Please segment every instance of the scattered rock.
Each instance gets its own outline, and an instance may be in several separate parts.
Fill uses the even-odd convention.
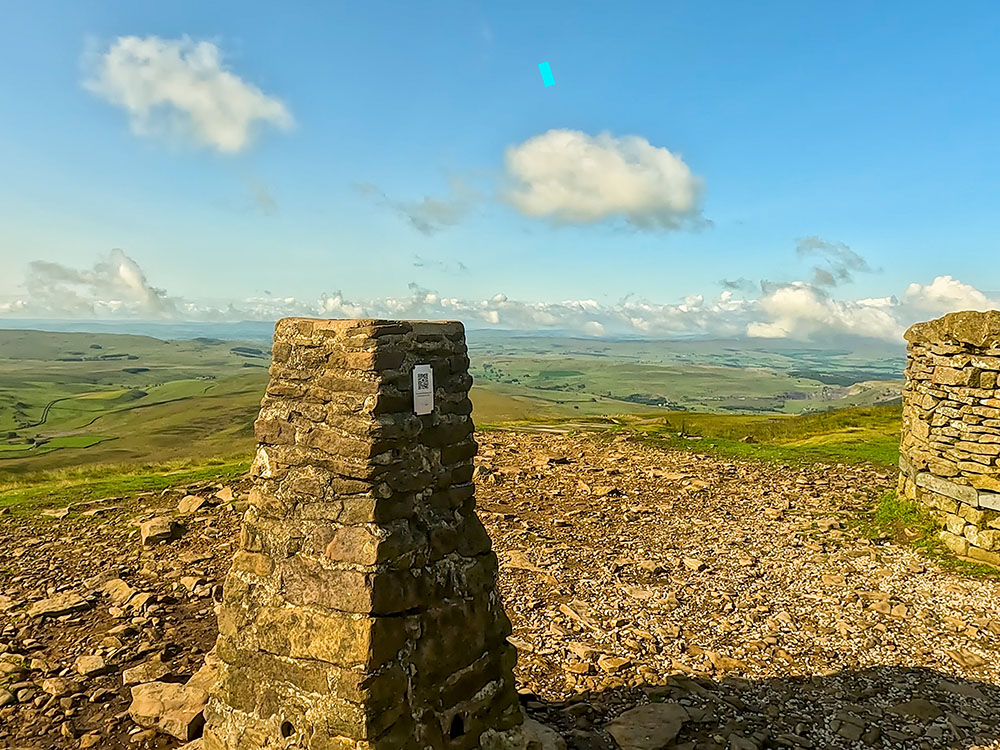
[[[204,507],[208,506],[212,502],[208,498],[196,495],[187,495],[178,502],[177,512],[183,515],[189,515],[198,511]]]
[[[113,604],[120,607],[124,606],[135,593],[137,591],[120,578],[113,578],[104,585],[103,590],[109,597]]]
[[[598,665],[603,671],[614,674],[630,666],[631,662],[629,659],[609,656],[601,656],[598,660]]]
[[[78,674],[86,678],[92,677],[106,673],[109,669],[101,655],[84,655],[77,658],[73,666],[74,671]]]
[[[126,669],[122,671],[122,681],[124,686],[136,685],[138,684],[158,681],[172,673],[170,667],[158,659],[154,659],[131,668]]]
[[[683,565],[688,569],[696,572],[704,570],[707,568],[707,564],[698,559],[691,557],[683,557]]]
[[[149,729],[156,729],[184,741],[189,741],[199,737],[204,725],[203,711],[208,697],[207,691],[199,687],[190,687],[174,683],[152,682],[131,687],[132,702],[128,713],[139,726]]]
[[[47,694],[56,698],[63,697],[74,693],[79,692],[81,686],[75,682],[65,678],[48,678],[43,681],[41,685],[42,691]]]
[[[651,703],[627,710],[606,726],[608,733],[614,738],[621,750],[663,750],[677,737],[689,716],[684,707],[676,703]]]
[[[927,723],[943,716],[944,714],[938,706],[928,700],[919,698],[892,706],[888,710],[893,713],[900,715],[913,717],[925,723]]]
[[[33,603],[28,610],[28,616],[33,618],[46,616],[55,617],[85,610],[90,608],[90,603],[76,592],[67,592]]]
[[[141,543],[145,546],[149,546],[169,541],[177,537],[181,532],[181,527],[177,522],[168,517],[157,517],[143,523],[140,527]]]

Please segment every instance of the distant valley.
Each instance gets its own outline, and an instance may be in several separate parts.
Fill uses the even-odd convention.
[[[128,333],[0,330],[0,474],[99,463],[130,463],[244,454],[253,449],[252,425],[267,378],[270,342],[257,336],[231,340],[208,335],[191,337],[198,328],[187,325],[175,341]],[[674,412],[704,412],[739,415],[803,414],[843,407],[891,404],[898,398],[904,354],[873,347],[869,350],[791,346],[783,342],[604,340],[472,330],[468,335],[472,362],[474,417],[480,426],[519,422],[585,419],[629,415],[652,418]],[[250,332],[246,328],[215,328],[202,333]]]

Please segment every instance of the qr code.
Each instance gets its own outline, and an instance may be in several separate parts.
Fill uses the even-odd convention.
[[[417,373],[417,390],[422,391],[426,391],[430,389],[430,384],[429,373]]]

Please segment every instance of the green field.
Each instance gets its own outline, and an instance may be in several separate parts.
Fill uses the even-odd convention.
[[[784,463],[816,462],[869,463],[886,466],[897,465],[902,408],[896,404],[869,407],[851,407],[812,414],[794,415],[743,415],[682,412],[568,420],[555,419],[512,422],[501,429],[572,430],[610,430],[632,435],[664,447],[718,453],[723,455]]]
[[[481,428],[512,424],[579,424],[586,429],[625,425],[649,438],[677,441],[676,431],[703,430],[707,439],[737,443],[750,434],[758,447],[741,450],[760,453],[775,438],[766,431],[776,429],[787,443],[788,415],[803,414],[804,423],[819,424],[830,408],[878,406],[898,399],[900,359],[898,354],[832,349],[806,349],[780,344],[767,348],[729,342],[657,341],[613,341],[469,332],[475,421]],[[102,464],[117,465],[249,455],[253,447],[252,426],[266,382],[269,353],[266,344],[205,338],[171,341],[129,334],[54,333],[25,330],[0,331],[0,479],[35,471]],[[852,445],[875,445],[895,428],[881,423],[857,426],[849,441],[838,427],[836,439],[821,432],[797,437],[802,451],[872,452]]]
[[[124,464],[139,461],[247,453],[252,444],[252,425],[267,378],[268,352],[255,345],[209,339],[168,342],[149,337],[114,334],[55,333],[31,331],[0,331],[0,474],[94,463]]]
[[[477,332],[469,336],[478,407],[483,406],[478,420],[488,423],[513,419],[609,415],[627,413],[641,414],[670,409],[742,414],[794,414],[852,406],[870,406],[898,399],[903,361],[902,352],[877,348],[858,351],[853,349],[809,349],[778,343],[767,348],[744,341],[611,341]]]

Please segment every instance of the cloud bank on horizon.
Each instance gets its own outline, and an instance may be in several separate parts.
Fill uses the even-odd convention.
[[[481,301],[446,296],[411,283],[407,295],[353,301],[339,291],[308,300],[276,296],[251,297],[235,302],[198,302],[171,295],[149,283],[139,264],[122,250],[115,249],[87,270],[36,260],[28,265],[23,295],[0,302],[0,316],[55,319],[75,318],[208,321],[273,320],[287,315],[344,318],[461,319],[471,327],[491,327],[521,330],[553,329],[589,336],[637,335],[653,337],[695,336],[768,338],[810,341],[845,336],[897,341],[910,323],[954,311],[1000,309],[1000,300],[950,276],[938,276],[928,284],[910,283],[901,295],[851,300],[835,298],[825,284],[800,280],[787,283],[760,281],[760,296],[738,296],[731,287],[710,298],[694,293],[675,303],[627,299],[611,306],[589,299],[552,302],[516,300],[500,293]],[[853,258],[847,265],[859,269],[863,260],[844,245],[807,237],[806,247],[819,246],[829,258]]]

